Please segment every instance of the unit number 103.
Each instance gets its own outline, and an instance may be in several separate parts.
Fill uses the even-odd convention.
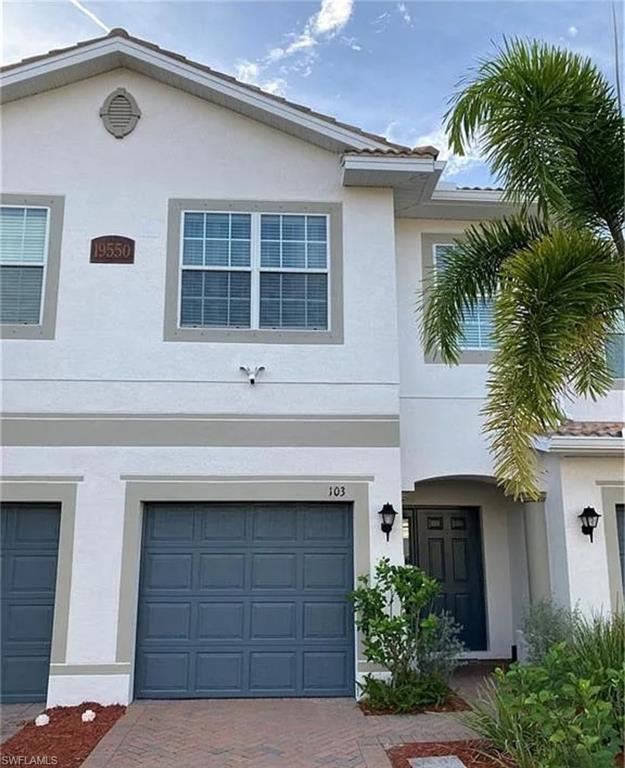
[[[335,485],[337,486],[329,486],[328,493],[328,497],[343,497],[346,495],[346,491],[345,486]]]

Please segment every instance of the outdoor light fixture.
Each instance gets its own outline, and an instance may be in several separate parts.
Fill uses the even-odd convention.
[[[392,529],[397,512],[394,509],[391,503],[385,503],[379,513],[382,518],[381,530],[386,534],[387,541],[389,540],[389,536]]]
[[[579,516],[582,524],[582,533],[590,537],[590,541],[593,542],[593,533],[598,524],[599,519],[601,516],[593,507],[587,506]]]

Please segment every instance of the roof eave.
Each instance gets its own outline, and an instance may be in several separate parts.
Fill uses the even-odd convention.
[[[395,145],[333,120],[244,84],[200,65],[125,36],[107,36],[39,58],[35,57],[5,70],[0,77],[0,101],[5,103],[70,84],[119,67],[126,67],[272,126],[334,152],[341,152],[351,149],[372,149],[387,150]]]
[[[557,435],[550,437],[544,437],[535,439],[535,448],[542,453],[560,454],[570,456],[625,456],[625,438],[621,437],[577,436],[570,436]]]

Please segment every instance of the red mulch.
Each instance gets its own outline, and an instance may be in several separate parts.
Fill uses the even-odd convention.
[[[427,712],[432,713],[441,713],[466,711],[471,709],[467,702],[458,695],[453,692],[444,704],[428,706],[410,711],[402,714],[418,714]],[[390,709],[384,710],[376,710],[372,709],[368,706],[367,701],[363,699],[358,702],[360,708],[363,713],[368,716],[387,715],[397,714],[394,710]]]
[[[410,768],[409,759],[419,757],[457,756],[468,768],[501,768],[501,763],[488,756],[489,748],[486,742],[474,740],[472,741],[438,742],[413,743],[391,748],[386,751],[394,768]],[[507,761],[508,768],[514,768],[514,763]],[[490,755],[494,756],[491,748]]]
[[[49,758],[47,764],[54,765],[58,768],[76,768],[80,766],[96,745],[125,712],[127,708],[120,705],[104,706],[96,703],[88,702],[74,707],[54,707],[45,711],[50,717],[49,725],[37,727],[32,719],[23,728],[1,745],[0,750],[3,765],[7,761],[7,757],[38,758],[43,765],[43,757]],[[82,723],[81,716],[86,709],[94,710],[96,717],[93,722]],[[54,763],[51,758],[57,758]]]
[[[409,759],[419,757],[457,756],[464,763],[467,768],[502,768],[502,764],[510,768],[515,768],[515,763],[501,754],[494,752],[487,742],[477,740],[469,741],[412,743],[390,748],[387,753],[394,768],[410,768]],[[617,756],[615,764],[617,768],[624,765],[624,755]]]

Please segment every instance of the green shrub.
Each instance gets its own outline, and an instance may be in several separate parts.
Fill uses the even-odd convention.
[[[605,699],[603,686],[592,677],[585,677],[578,667],[578,655],[565,643],[559,643],[546,653],[541,664],[527,665],[514,664],[507,673],[497,670],[495,677],[470,715],[466,716],[467,723],[503,753],[510,755],[520,768],[613,768],[615,757],[621,749],[617,723],[612,702]]]
[[[623,613],[586,618],[577,610],[572,611],[555,605],[547,600],[535,605],[526,613],[524,631],[528,647],[528,658],[530,662],[541,663],[552,647],[566,641],[572,666],[581,678],[592,680],[601,690],[601,696],[612,704],[615,723],[622,734],[625,724],[625,618]]]
[[[390,711],[400,714],[405,714],[429,707],[442,705],[449,699],[450,691],[446,683],[437,675],[420,676],[415,674],[413,679],[396,686],[384,680],[367,675],[360,685],[365,702],[373,711]]]
[[[579,616],[578,612],[559,606],[549,600],[543,600],[534,604],[526,610],[524,617],[524,634],[527,650],[527,658],[530,663],[540,663],[545,656],[554,645],[571,639],[575,622]]]
[[[372,708],[405,711],[438,704],[450,694],[446,683],[458,663],[458,656],[465,649],[459,639],[460,628],[449,615],[434,615],[431,607],[440,590],[438,583],[417,567],[406,565],[391,565],[387,558],[378,561],[373,582],[366,575],[358,578],[358,588],[349,595],[355,606],[357,627],[361,631],[364,655],[367,661],[381,665],[390,673],[390,681],[368,678],[362,685],[363,694]]]
[[[609,617],[599,616],[588,619],[576,617],[571,642],[575,668],[580,676],[593,680],[594,684],[600,686],[602,698],[612,704],[616,727],[620,730],[622,740],[625,727],[625,616],[621,613],[616,613]]]

